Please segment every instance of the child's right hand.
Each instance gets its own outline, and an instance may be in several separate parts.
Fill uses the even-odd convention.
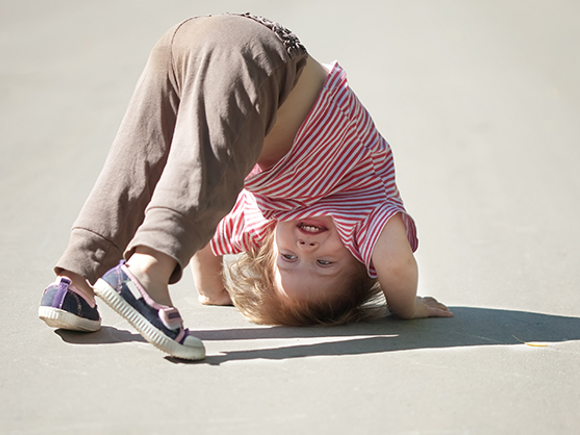
[[[205,248],[197,252],[193,257],[190,262],[199,302],[204,305],[219,305],[223,306],[232,305],[232,301],[224,286],[222,278],[223,263],[221,256],[214,256],[209,244]]]
[[[202,305],[210,305],[229,306],[233,305],[232,301],[228,293],[224,289],[221,293],[217,294],[208,295],[202,294],[198,291],[198,299]]]

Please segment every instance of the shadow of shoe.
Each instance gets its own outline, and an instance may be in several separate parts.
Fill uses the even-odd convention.
[[[98,331],[91,333],[72,331],[61,329],[55,330],[55,333],[61,337],[63,341],[72,344],[109,344],[131,342],[146,342],[146,340],[138,334],[126,330],[122,330],[109,326],[102,326]]]

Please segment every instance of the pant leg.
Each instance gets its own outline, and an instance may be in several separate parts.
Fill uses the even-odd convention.
[[[139,81],[102,173],[74,225],[69,246],[57,264],[56,270],[66,269],[81,274],[93,282],[122,257],[128,258],[137,246],[149,246],[174,258],[179,264],[171,281],[176,282],[192,255],[209,241],[222,217],[231,209],[247,175],[257,161],[265,136],[274,124],[277,110],[294,86],[306,61],[307,53],[295,44],[290,47],[274,31],[254,20],[234,15],[194,18],[178,25],[165,34],[154,48],[144,72]]]

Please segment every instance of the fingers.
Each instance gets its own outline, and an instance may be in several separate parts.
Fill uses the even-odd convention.
[[[428,311],[429,317],[452,317],[453,313],[449,309],[449,308],[432,297],[422,297],[421,300],[428,307]]]
[[[198,299],[201,304],[204,305],[228,306],[233,305],[232,301],[227,293],[216,296],[211,297],[204,295],[198,295]]]
[[[429,317],[453,317],[453,313],[447,308],[445,306],[445,309],[439,308],[435,308],[431,307],[428,309]]]

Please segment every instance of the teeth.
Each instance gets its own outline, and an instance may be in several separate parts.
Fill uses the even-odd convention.
[[[300,228],[303,230],[308,232],[315,233],[323,232],[326,229],[314,226],[302,224],[301,223]]]

